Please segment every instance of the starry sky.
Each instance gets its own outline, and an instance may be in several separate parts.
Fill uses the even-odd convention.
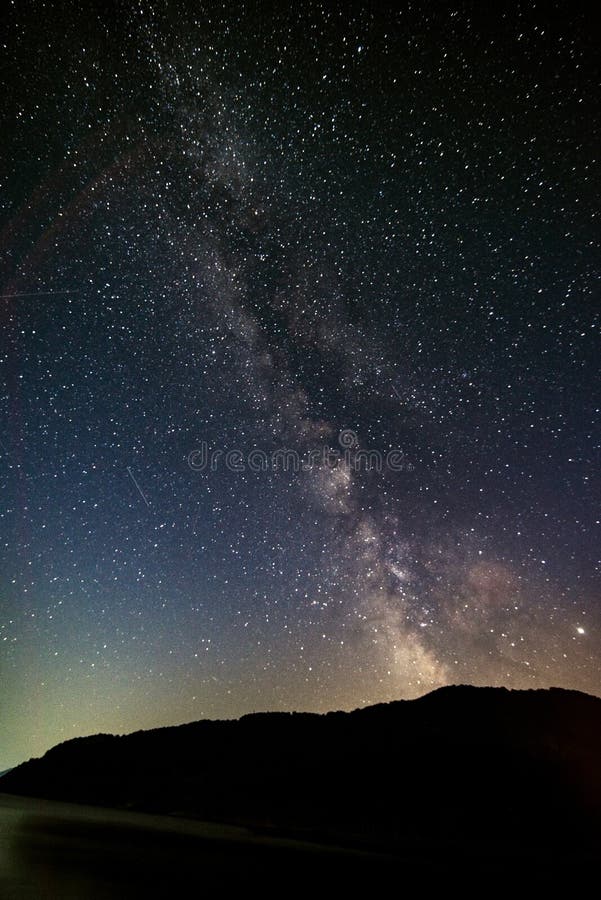
[[[204,718],[229,718],[254,710],[331,710],[415,696],[450,682],[600,691],[598,412],[598,198],[599,72],[595,30],[584,5],[576,3],[455,4],[214,3],[6,3],[0,33],[0,75],[3,81],[0,174],[0,770],[70,737],[99,731],[119,733]]]

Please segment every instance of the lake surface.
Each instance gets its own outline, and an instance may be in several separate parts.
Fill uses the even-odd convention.
[[[5,900],[85,900],[154,897],[175,898],[206,889],[279,887],[284,894],[292,887],[316,888],[316,881],[351,882],[356,885],[358,879],[373,884],[374,874],[383,875],[391,861],[386,857],[321,847],[292,840],[264,837],[246,829],[161,816],[125,812],[0,794],[0,897]]]

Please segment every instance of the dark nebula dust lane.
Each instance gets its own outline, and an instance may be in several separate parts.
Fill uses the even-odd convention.
[[[598,64],[591,15],[581,3],[489,9],[467,2],[432,9],[404,4],[380,12],[369,6],[168,3],[47,5],[24,2],[3,13],[0,74],[3,83],[0,182],[0,687],[4,729],[1,769],[69,737],[98,731],[117,732],[265,709],[329,710],[416,696],[443,684],[470,682],[524,688],[554,685],[599,693],[598,274]]]

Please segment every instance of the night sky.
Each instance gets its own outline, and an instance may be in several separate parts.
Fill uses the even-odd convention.
[[[119,733],[203,718],[229,718],[254,710],[331,710],[420,695],[440,685],[465,682],[523,688],[554,685],[600,693],[598,413],[598,317],[599,75],[596,28],[579,3],[453,4],[370,4],[68,3],[6,3],[0,30],[1,128],[0,189],[0,770],[71,737],[98,731]]]

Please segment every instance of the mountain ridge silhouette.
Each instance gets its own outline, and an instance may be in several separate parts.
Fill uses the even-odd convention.
[[[567,847],[593,847],[599,839],[601,811],[601,698],[562,688],[524,690],[448,685],[414,700],[391,701],[342,713],[256,712],[231,720],[205,720],[122,735],[101,734],[71,739],[50,749],[43,757],[20,764],[2,778],[2,792],[191,817],[386,849],[427,841],[489,842]]]

